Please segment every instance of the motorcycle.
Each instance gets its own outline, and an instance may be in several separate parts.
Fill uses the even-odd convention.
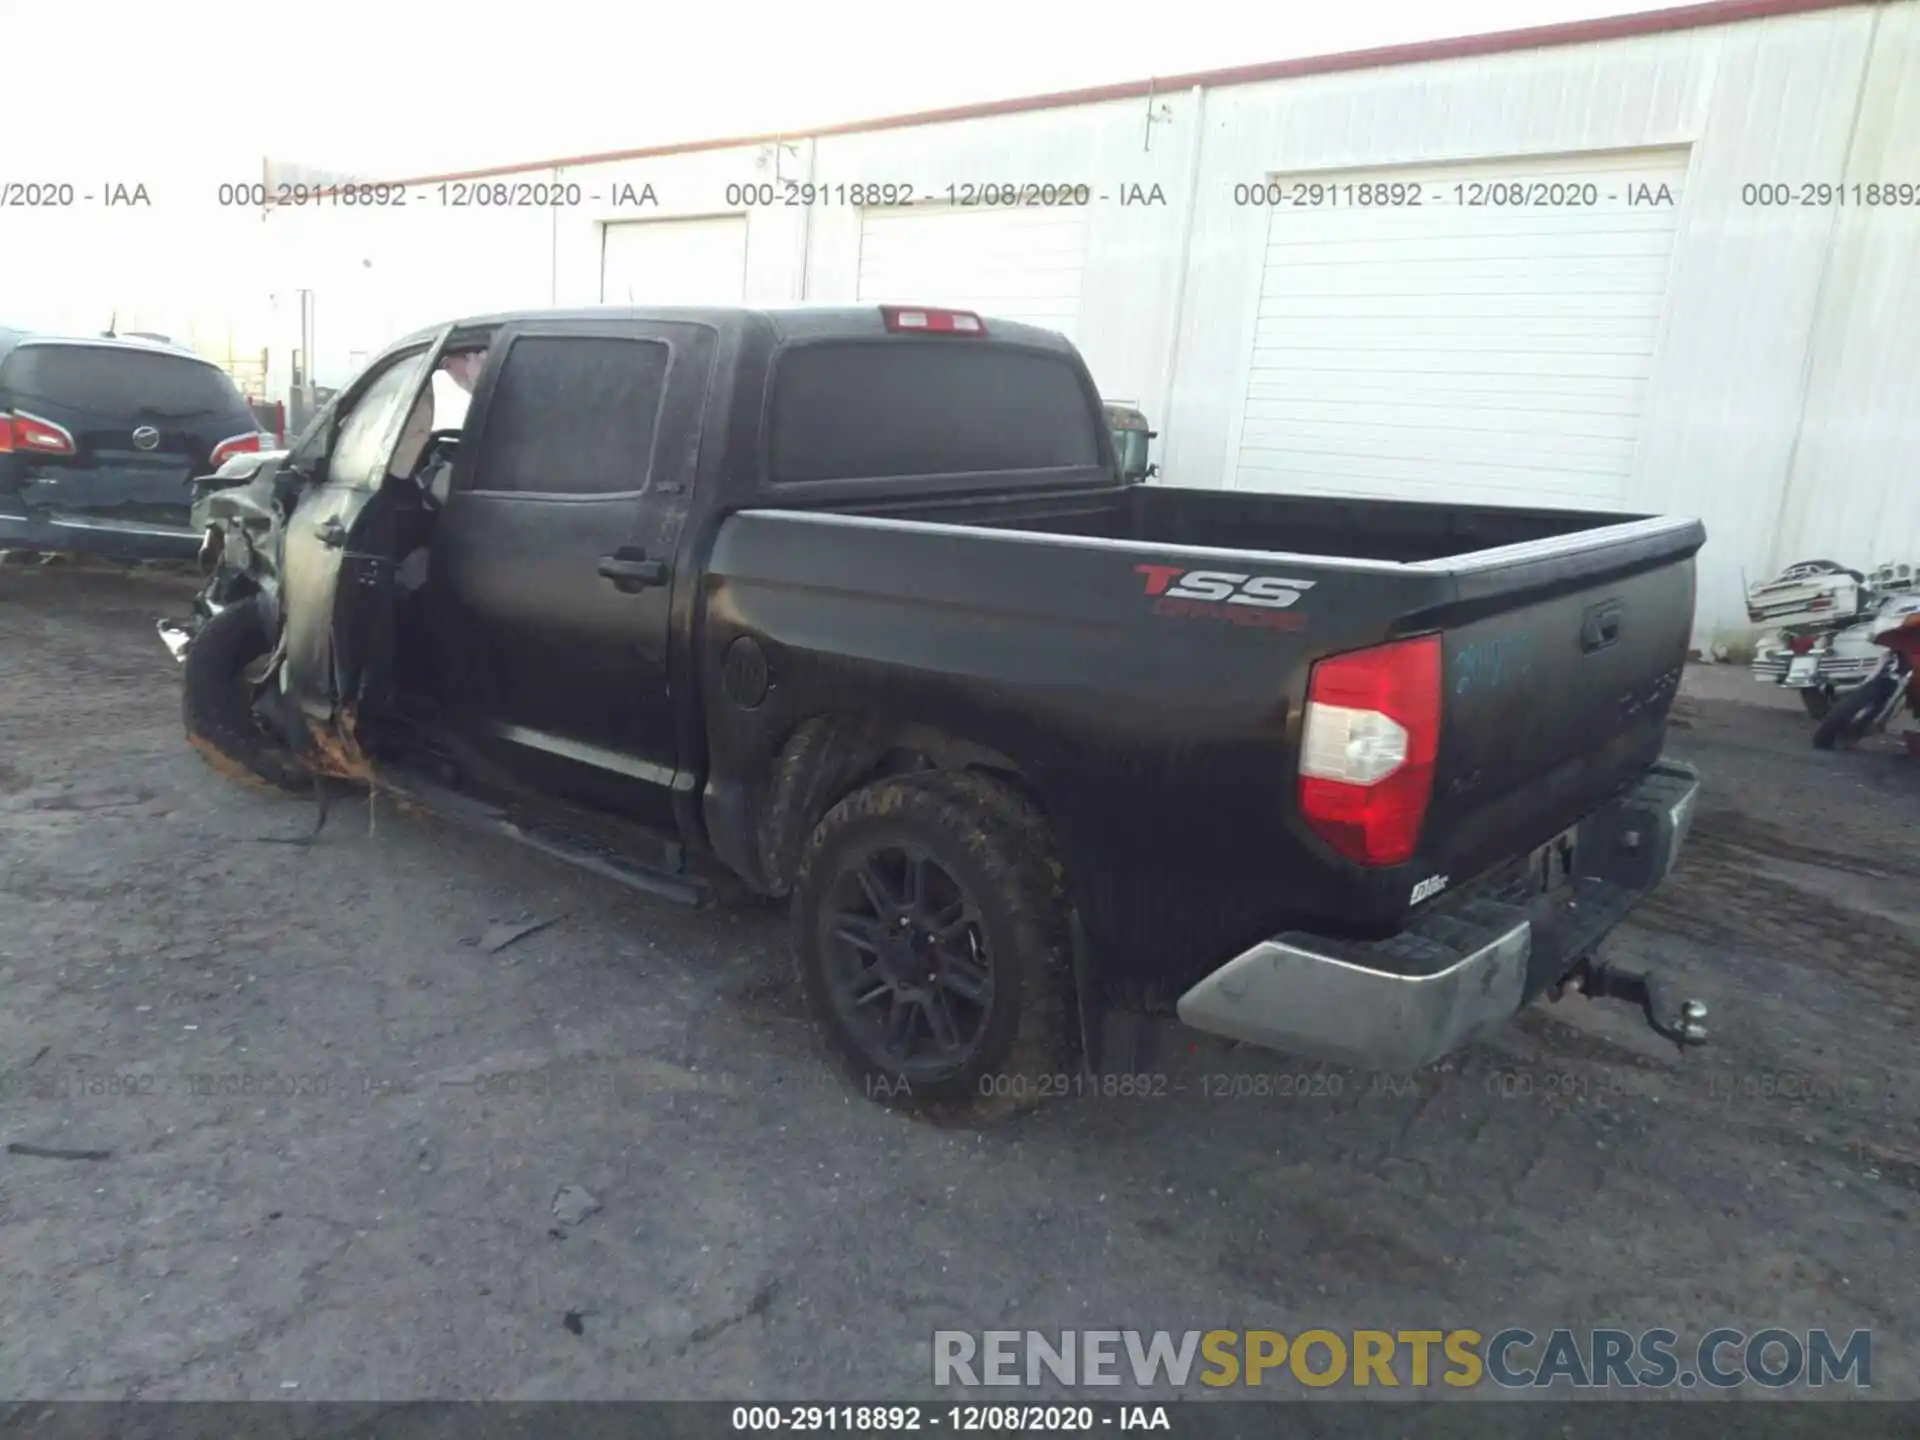
[[[1882,648],[1882,657],[1872,675],[1837,701],[1815,731],[1813,745],[1821,750],[1849,749],[1872,734],[1882,731],[1903,706],[1920,719],[1920,691],[1914,685],[1914,671],[1920,664],[1920,595],[1903,595],[1886,602],[1868,626],[1872,642]],[[1909,730],[1904,737],[1909,753],[1920,759],[1920,731]]]
[[[1826,559],[1792,564],[1776,578],[1748,587],[1747,607],[1750,623],[1772,627],[1757,643],[1751,669],[1754,680],[1796,690],[1810,718],[1823,720],[1840,696],[1874,672],[1881,656],[1858,624],[1874,603],[1874,591],[1866,575]]]

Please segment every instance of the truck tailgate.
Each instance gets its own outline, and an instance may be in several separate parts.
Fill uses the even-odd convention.
[[[1435,620],[1444,634],[1444,709],[1434,788],[1422,845],[1423,858],[1456,881],[1548,841],[1658,760],[1669,714],[1688,654],[1694,609],[1694,556],[1706,536],[1697,521],[1660,519],[1598,529],[1441,562],[1457,576],[1457,597]]]

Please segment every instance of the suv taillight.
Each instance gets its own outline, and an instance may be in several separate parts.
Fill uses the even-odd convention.
[[[77,449],[73,436],[61,426],[22,412],[15,412],[11,416],[0,414],[0,452],[20,452],[53,455],[74,455]]]
[[[886,328],[892,332],[950,333],[984,336],[986,332],[983,320],[977,315],[969,312],[921,307],[881,306]]]
[[[262,447],[262,432],[252,431],[226,439],[216,445],[211,453],[209,464],[216,469],[233,456],[245,453],[258,453]]]
[[[1441,718],[1442,641],[1437,634],[1328,658],[1316,664],[1311,674],[1302,734],[1298,798],[1300,813],[1311,830],[1342,855],[1363,865],[1381,867],[1405,863],[1417,848],[1433,785]]]

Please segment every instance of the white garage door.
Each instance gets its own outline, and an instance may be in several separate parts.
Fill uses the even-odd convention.
[[[1272,213],[1234,482],[1241,488],[1477,503],[1602,508],[1620,506],[1638,442],[1663,308],[1686,159],[1684,150],[1275,179],[1286,196],[1297,183],[1337,185],[1336,204],[1280,206]],[[1421,184],[1419,206],[1352,206],[1347,185]],[[1594,204],[1514,204],[1517,181],[1563,188],[1518,192],[1529,201],[1564,199],[1586,185]]]
[[[747,231],[744,216],[710,218],[615,223],[604,226],[601,285],[601,302],[619,305],[738,305],[745,294]]]
[[[863,210],[857,294],[862,302],[920,304],[964,309],[1073,334],[1078,312],[1086,234],[1085,208],[1028,207]]]

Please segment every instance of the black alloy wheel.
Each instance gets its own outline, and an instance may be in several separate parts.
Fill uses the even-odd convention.
[[[817,824],[804,847],[791,900],[798,973],[810,1010],[840,1062],[871,1099],[967,1124],[1025,1109],[1066,1088],[1061,1078],[1077,1063],[1071,964],[1060,875],[1044,819],[1010,789],[984,776],[922,772],[879,780],[841,799]]]
[[[995,966],[977,906],[963,884],[924,847],[907,841],[880,839],[842,853],[829,884],[820,940],[827,963],[831,997],[846,1026],[874,1059],[911,1082],[941,1079],[963,1068],[982,1044],[994,998]]]

